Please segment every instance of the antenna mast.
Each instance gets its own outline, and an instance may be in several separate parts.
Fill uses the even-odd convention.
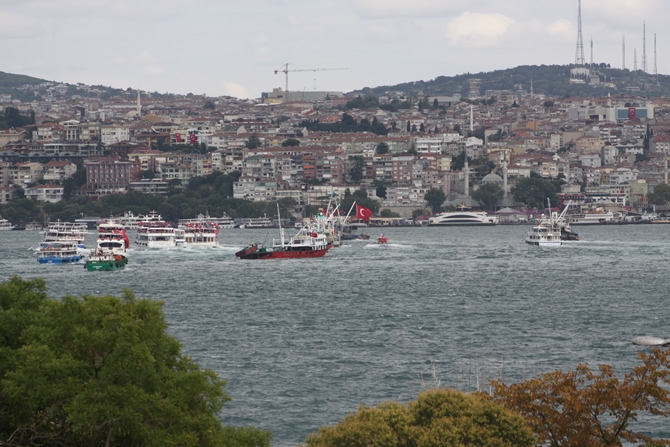
[[[635,71],[637,71],[637,63],[636,48],[634,48],[634,52],[633,69]]]
[[[656,33],[654,33],[654,77],[655,75],[657,86],[658,84],[658,79],[657,60],[657,56],[656,37]]]
[[[582,31],[581,8],[581,0],[578,0],[578,33],[576,49],[575,65],[584,65],[585,63],[583,42],[582,35]]]
[[[626,69],[625,56],[625,35],[623,35],[622,38],[622,70],[624,70]]]
[[[591,35],[590,46],[590,66],[593,66],[594,61],[593,60],[593,39]]]
[[[647,68],[646,46],[646,24],[643,20],[643,39],[642,60],[642,71],[646,73],[648,71]]]

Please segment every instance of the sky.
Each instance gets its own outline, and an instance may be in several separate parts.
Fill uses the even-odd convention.
[[[289,91],[352,91],[357,89],[528,65],[574,64],[577,40],[578,0],[149,0],[0,0],[0,71],[61,82],[138,89],[152,92],[257,98],[265,91],[285,86],[284,68],[289,64]],[[582,34],[586,62],[591,62],[591,42],[593,38],[593,61],[621,68],[623,61],[622,40],[625,36],[625,67],[632,70],[635,49],[638,69],[642,68],[643,26],[646,22],[647,72],[654,73],[654,33],[657,39],[658,73],[670,74],[670,33],[664,25],[670,14],[670,0],[582,0]]]

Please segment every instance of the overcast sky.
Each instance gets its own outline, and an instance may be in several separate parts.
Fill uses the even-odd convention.
[[[56,81],[176,93],[188,93],[255,98],[275,87],[284,87],[284,73],[273,73],[289,62],[289,69],[343,68],[347,70],[289,72],[289,91],[331,90],[343,91],[446,76],[536,64],[573,64],[577,39],[577,0],[0,0],[0,44],[2,48],[0,71],[33,76]],[[590,42],[593,37],[593,60],[622,67],[622,36],[626,42],[626,68],[633,68],[633,51],[637,48],[637,67],[642,68],[643,21],[646,21],[646,48],[648,72],[654,72],[654,33],[657,33],[658,73],[670,73],[670,38],[666,23],[670,13],[670,0],[582,0],[583,39],[586,62],[591,60]]]

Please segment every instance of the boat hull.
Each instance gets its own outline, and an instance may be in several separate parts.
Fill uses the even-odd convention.
[[[322,257],[326,255],[328,248],[320,249],[314,249],[277,250],[261,248],[257,246],[251,246],[239,251],[235,254],[238,258],[247,260],[270,259],[289,259],[312,258]]]
[[[38,258],[39,264],[67,264],[79,262],[83,257],[83,255],[73,255],[75,256],[53,257],[42,257]]]
[[[559,241],[530,241],[526,240],[525,242],[530,245],[537,246],[561,246],[563,242]]]

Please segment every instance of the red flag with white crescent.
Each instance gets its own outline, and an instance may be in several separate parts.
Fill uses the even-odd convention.
[[[364,207],[360,205],[356,205],[356,214],[358,219],[365,220],[369,220],[373,213],[372,212],[369,208]]]

